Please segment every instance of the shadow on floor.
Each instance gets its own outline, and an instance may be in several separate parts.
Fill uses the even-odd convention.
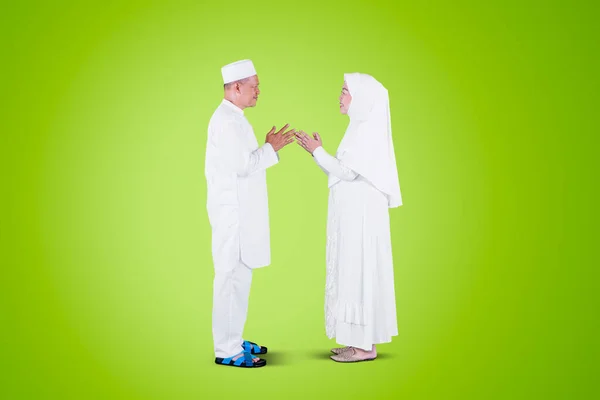
[[[272,352],[270,351],[266,354],[256,356],[263,358],[267,361],[267,366],[282,366],[289,362],[291,355],[290,353],[278,352]]]

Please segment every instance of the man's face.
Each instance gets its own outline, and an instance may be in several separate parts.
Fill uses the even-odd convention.
[[[260,93],[258,76],[254,75],[245,82],[239,85],[238,99],[239,103],[245,107],[255,107],[258,97]]]

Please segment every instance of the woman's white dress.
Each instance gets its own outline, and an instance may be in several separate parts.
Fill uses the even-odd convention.
[[[339,344],[370,350],[372,345],[390,342],[392,337],[398,335],[396,311],[393,263],[387,197],[361,176],[347,168],[320,146],[313,154],[319,166],[328,174],[335,174],[341,180],[332,186],[329,193],[327,231],[325,311],[326,333],[329,338],[335,338]]]

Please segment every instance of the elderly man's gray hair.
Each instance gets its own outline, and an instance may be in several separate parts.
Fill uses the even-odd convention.
[[[243,84],[247,82],[250,78],[244,78],[242,79],[224,84],[224,89],[230,89],[234,85],[237,83]]]

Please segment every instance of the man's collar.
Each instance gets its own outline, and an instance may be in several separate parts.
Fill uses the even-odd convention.
[[[222,104],[224,104],[231,109],[236,112],[242,115],[244,115],[244,114],[243,110],[238,107],[227,99],[223,99]]]

